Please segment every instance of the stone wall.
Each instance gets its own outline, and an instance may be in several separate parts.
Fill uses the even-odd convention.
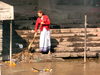
[[[24,0],[2,0],[0,1],[4,1],[13,5],[14,5],[15,9],[15,20],[28,19],[30,18],[28,17],[36,16],[36,14],[37,10],[41,9],[47,14],[48,14],[51,20],[51,23],[54,24],[66,25],[67,24],[83,24],[84,22],[84,14],[87,13],[88,17],[88,23],[93,24],[97,23],[98,25],[100,22],[99,9],[99,7],[100,9],[99,4],[95,4],[99,2],[94,2],[94,0],[73,0],[75,1],[71,0],[26,0],[28,1]],[[32,13],[33,12],[35,13]]]

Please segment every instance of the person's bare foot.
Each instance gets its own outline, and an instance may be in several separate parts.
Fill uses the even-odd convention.
[[[48,55],[52,54],[51,53],[49,49]]]

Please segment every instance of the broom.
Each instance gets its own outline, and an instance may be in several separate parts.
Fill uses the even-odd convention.
[[[36,31],[32,40],[28,46],[28,50],[30,50],[31,46],[35,40],[36,36],[37,36],[37,32]],[[40,29],[42,25],[42,23],[39,28]]]

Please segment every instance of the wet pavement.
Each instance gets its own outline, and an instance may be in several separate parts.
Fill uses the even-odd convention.
[[[1,75],[100,75],[100,59],[90,59],[87,61],[88,62],[84,64],[83,61],[83,59],[66,59],[66,61],[62,62],[43,62],[27,63],[19,63],[14,67],[10,67],[4,64],[2,65],[0,69],[1,69],[0,74]],[[47,71],[49,72],[41,71],[44,69],[52,69],[52,71]],[[34,68],[39,70],[41,70],[37,72],[32,70],[32,68]]]

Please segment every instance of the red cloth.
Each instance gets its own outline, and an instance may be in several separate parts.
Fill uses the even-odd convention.
[[[46,15],[41,16],[43,17],[42,21],[40,17],[36,20],[35,28],[35,32],[37,32],[37,30],[41,24],[41,22],[44,22],[44,24],[42,24],[41,28],[40,26],[40,31],[42,31],[44,27],[48,30],[50,30],[50,20],[48,16]]]

